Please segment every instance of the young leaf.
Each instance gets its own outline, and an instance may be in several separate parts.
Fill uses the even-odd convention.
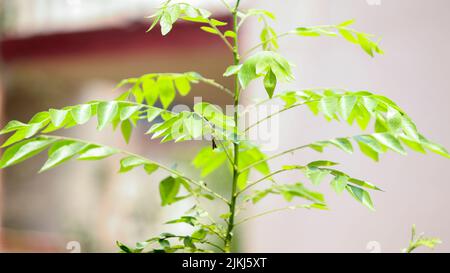
[[[98,106],[97,112],[98,120],[98,130],[102,130],[103,129],[110,123],[111,123],[118,113],[119,109],[118,104],[115,100],[110,102],[101,102]]]
[[[318,169],[315,167],[309,167],[304,170],[306,177],[310,180],[312,184],[318,186],[330,173],[329,171],[325,170]]]
[[[172,27],[172,19],[170,13],[166,12],[163,12],[162,15],[161,20],[160,18],[161,33],[164,37],[166,35],[171,31]]]
[[[346,187],[347,190],[351,195],[353,197],[367,207],[372,210],[375,210],[369,193],[361,188],[348,184]]]
[[[160,100],[165,110],[166,109],[167,109],[171,103],[172,103],[175,98],[176,95],[175,88],[172,81],[169,77],[164,76],[160,76],[157,81],[160,98]]]
[[[261,77],[265,77],[270,69],[276,77],[277,82],[283,82],[290,81],[294,78],[291,70],[291,66],[289,62],[284,58],[280,55],[274,52],[268,51],[263,51],[253,55],[246,60],[240,69],[238,73],[238,77],[242,87],[245,88],[249,85],[249,83],[257,78]]]
[[[92,110],[92,106],[89,104],[82,104],[84,105],[79,105],[72,108],[70,111],[72,117],[75,122],[80,125],[84,124],[89,121],[90,117],[91,119]]]
[[[264,79],[264,83],[265,89],[270,98],[272,98],[274,91],[276,87],[277,81],[276,75],[274,74],[270,68],[269,69]]]
[[[56,127],[58,127],[63,123],[66,118],[66,116],[68,113],[68,111],[66,110],[50,109],[49,112],[51,119],[52,124]]]
[[[231,65],[233,66],[229,66],[226,71],[223,75],[225,77],[229,77],[233,75],[238,74],[240,70],[242,67],[242,65]]]
[[[2,157],[0,161],[0,169],[6,168],[19,163],[41,152],[55,141],[52,139],[41,139],[37,138],[39,139],[34,139],[23,141],[10,147],[4,152]]]
[[[115,149],[109,147],[103,146],[92,146],[92,147],[86,150],[79,155],[78,160],[98,160],[106,158],[115,154],[119,153],[119,151]]]
[[[339,110],[342,117],[346,120],[348,120],[352,112],[357,101],[357,97],[356,96],[348,95],[349,96],[344,96],[340,99],[339,104]]]
[[[120,161],[120,165],[121,167],[119,172],[122,173],[124,173],[130,171],[136,167],[144,165],[148,163],[147,161],[141,158],[134,156],[129,156],[124,158]]]
[[[121,125],[121,132],[123,136],[126,143],[128,144],[130,140],[133,128],[133,127],[132,123],[128,120],[124,120]]]
[[[332,180],[331,185],[336,192],[336,193],[340,194],[341,193],[345,190],[348,183],[348,176],[338,175]]]
[[[8,123],[0,132],[0,136],[1,135],[11,132],[21,129],[22,129],[28,126],[28,125],[19,121],[14,120],[9,122]]]
[[[185,77],[177,77],[175,80],[175,85],[180,95],[184,96],[188,95],[191,89],[191,86],[189,80]]]
[[[154,80],[150,78],[146,77],[142,79],[143,94],[147,103],[148,106],[154,105],[157,100],[159,95],[159,91],[158,86]]]
[[[55,167],[63,163],[71,158],[83,149],[86,145],[86,144],[81,143],[73,141],[68,141],[66,142],[61,142],[65,144],[59,144],[57,148],[53,150],[51,149],[49,153],[49,157],[42,168],[41,168],[40,172],[43,172]]]
[[[127,120],[135,114],[139,112],[139,110],[143,107],[141,106],[128,106],[121,109],[120,114],[120,120],[123,121]]]
[[[150,122],[154,121],[163,111],[162,109],[157,108],[153,107],[149,107],[147,111],[147,121]]]
[[[160,182],[159,190],[160,192],[161,201],[161,205],[164,206],[169,205],[176,201],[176,197],[178,194],[180,187],[180,181],[177,179],[171,176],[170,176]]]
[[[406,155],[406,151],[405,150],[398,139],[393,135],[389,133],[376,133],[378,134],[373,134],[373,136],[377,141],[391,149],[396,152],[403,155]]]

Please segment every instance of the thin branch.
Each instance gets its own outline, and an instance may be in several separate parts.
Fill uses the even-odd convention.
[[[274,36],[269,39],[263,41],[254,46],[246,51],[243,55],[246,56],[255,50],[271,41],[287,36],[295,34],[295,32],[291,31],[283,33],[282,33],[278,35]]]
[[[229,161],[229,162],[233,168],[233,169],[237,169],[237,166],[225,146],[223,142],[223,141],[219,138],[223,136],[216,137],[213,135],[213,137],[215,137],[214,139],[218,141],[225,153]],[[213,134],[215,133],[216,132],[215,127],[213,124],[209,123],[209,121],[205,118],[198,114],[199,113],[193,112],[201,118],[208,122],[207,124],[209,125],[213,132]]]
[[[225,92],[229,95],[233,97],[234,95],[232,91],[218,83],[211,79],[203,78],[201,78],[200,81],[201,81],[214,87],[215,87],[220,90]]]
[[[188,182],[199,187],[213,195],[228,204],[229,202],[228,200],[203,184],[183,175],[183,174],[162,164],[144,157],[140,155],[120,149],[114,148],[116,150],[120,153],[138,158],[143,160],[149,163],[149,164],[153,164],[157,165],[162,169],[170,173],[182,178]],[[113,148],[108,146],[93,142],[89,142],[81,139],[75,138],[43,134],[39,136],[41,137],[54,139],[61,140],[69,140],[84,143],[90,145],[102,146],[104,147]]]
[[[310,100],[312,101],[308,101],[300,103],[294,104],[288,107],[286,107],[281,110],[269,115],[266,117],[247,127],[244,131],[245,132],[247,132],[254,127],[258,126],[260,124],[265,121],[270,119],[275,116],[293,108],[309,104],[310,103],[317,102],[320,100]]]
[[[232,12],[232,8],[226,0],[220,0],[229,11]]]
[[[249,183],[248,184],[245,188],[236,193],[236,195],[239,195],[247,190],[252,187],[260,183],[265,181],[270,178],[276,175],[287,171],[292,171],[287,169],[286,169],[282,169],[271,173],[253,182]]]
[[[239,225],[259,217],[274,213],[287,210],[293,210],[303,208],[309,208],[309,205],[298,205],[294,206],[289,206],[275,209],[267,211],[245,218],[237,223],[235,224],[238,225]]]
[[[253,163],[239,171],[242,173],[260,164],[276,158],[280,157],[289,153],[292,153],[298,150],[305,149],[303,148],[307,148],[311,145],[309,143],[308,145],[304,145],[293,148],[266,158]]]
[[[209,25],[216,31],[218,36],[222,39],[228,48],[229,48],[233,53],[235,49],[234,48],[225,36],[217,27],[211,20],[208,20]]]
[[[233,159],[229,153],[227,148],[225,146],[222,140],[221,140],[217,138],[214,139],[217,140],[221,146],[225,153],[229,161],[229,162],[234,169],[237,169],[237,165],[235,163]]]

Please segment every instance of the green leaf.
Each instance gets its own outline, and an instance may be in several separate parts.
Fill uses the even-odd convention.
[[[406,151],[405,150],[398,139],[393,135],[389,133],[376,133],[378,134],[373,134],[373,136],[377,141],[386,146],[394,151],[403,155],[406,155]]]
[[[211,27],[206,26],[202,26],[201,29],[202,30],[208,33],[214,34],[216,35],[220,35],[221,33],[215,29]]]
[[[194,243],[192,242],[192,238],[188,236],[186,236],[185,238],[184,236],[183,243],[185,247],[195,249],[196,247]]]
[[[233,66],[229,66],[226,71],[223,75],[224,77],[228,77],[239,73],[239,72],[242,67],[242,65],[231,65]]]
[[[233,38],[233,39],[237,37],[235,36],[237,36],[235,32],[230,30],[226,30],[228,31],[225,31],[224,36],[226,37]]]
[[[329,161],[319,160],[321,161],[316,161],[312,162],[307,165],[309,167],[318,167],[335,166],[337,165],[340,164],[335,162]]]
[[[71,158],[83,149],[86,145],[86,144],[81,143],[73,141],[69,141],[65,142],[61,142],[65,144],[63,145],[57,143],[58,147],[52,151],[53,147],[49,152],[49,157],[42,168],[41,168],[40,172],[43,172],[53,168],[65,162]]]
[[[119,153],[119,151],[115,149],[109,147],[103,146],[99,146],[95,145],[81,153],[79,157],[78,156],[78,160],[98,160],[106,158],[115,154]]]
[[[203,240],[206,236],[208,232],[206,232],[208,231],[204,229],[200,229],[198,230],[193,233],[192,233],[191,237],[197,240]]]
[[[337,138],[329,141],[332,144],[338,148],[350,154],[354,153],[353,152],[353,146],[349,140],[345,138]]]
[[[133,253],[133,251],[127,246],[118,241],[116,241],[116,244],[121,250],[122,251],[125,253]]]
[[[276,76],[272,71],[270,68],[269,69],[264,79],[264,86],[266,91],[269,96],[269,98],[272,98],[277,84],[277,80]]]
[[[420,138],[419,134],[417,130],[416,126],[411,119],[405,116],[403,116],[403,118],[401,122],[403,131],[404,131],[407,136],[410,137],[415,140],[419,140]]]
[[[128,106],[121,109],[120,114],[120,120],[123,121],[127,120],[135,114],[139,112],[139,110],[143,107],[141,106]]]
[[[389,130],[395,133],[399,131],[402,127],[402,116],[400,112],[392,108],[388,108],[387,114],[386,115],[387,123]]]
[[[290,63],[284,58],[280,55],[274,52],[270,51],[263,51],[255,54],[247,59],[239,70],[238,75],[239,80],[242,87],[245,88],[249,85],[250,82],[257,78],[261,77],[265,77],[269,70],[270,69],[275,75],[278,82],[285,82],[290,81],[294,78],[292,72]]]
[[[18,142],[35,135],[35,134],[39,132],[44,125],[45,127],[45,123],[32,123],[25,127],[18,130],[11,136],[2,144],[2,147],[6,147]]]
[[[52,122],[54,126],[59,127],[64,121],[68,112],[67,110],[50,109],[49,112],[51,118],[51,122]]]
[[[10,147],[4,152],[2,157],[0,161],[0,169],[6,168],[19,163],[41,152],[55,141],[52,139],[42,139],[38,138],[21,142]]]
[[[159,95],[159,91],[158,86],[154,80],[149,78],[144,78],[142,81],[143,92],[144,98],[145,96],[146,101],[149,106],[154,105],[157,100]]]
[[[159,166],[155,164],[146,163],[144,166],[144,169],[148,175],[150,175],[159,169]]]
[[[361,188],[348,184],[346,187],[347,190],[350,194],[353,197],[371,210],[375,210],[369,193]]]
[[[157,108],[153,107],[149,107],[147,111],[147,121],[150,122],[154,121],[163,111],[162,109]]]
[[[118,113],[119,109],[118,104],[115,100],[110,102],[101,102],[98,106],[97,112],[98,120],[98,125],[97,129],[100,130],[104,129],[109,123],[111,123]]]
[[[119,173],[124,173],[130,171],[136,167],[148,164],[148,161],[138,157],[134,156],[129,156],[124,158],[123,158],[120,163],[121,168],[120,169]]]
[[[411,149],[414,151],[419,152],[425,154],[426,152],[420,141],[417,140],[406,136],[400,136],[401,141]]]
[[[128,120],[124,120],[121,125],[121,132],[127,144],[129,143],[131,136],[133,128],[133,127],[132,123]]]
[[[172,19],[170,13],[166,12],[163,12],[160,20],[161,32],[164,37],[166,35],[171,31],[172,27]]]
[[[28,125],[19,121],[14,120],[9,122],[8,123],[0,132],[0,136],[1,135],[12,132],[17,130],[22,129],[28,126]]]
[[[357,136],[353,138],[357,141],[358,145],[359,144],[360,148],[363,153],[371,158],[375,161],[379,161],[379,153],[383,152],[382,148],[378,143],[372,136],[368,135],[363,135],[361,136]]]
[[[330,173],[330,172],[326,170],[322,170],[315,167],[309,167],[305,169],[305,173],[306,177],[310,180],[312,184],[318,186]]]
[[[292,201],[293,197],[298,197],[303,198],[310,201],[319,203],[323,203],[326,201],[325,200],[322,194],[320,193],[308,190],[302,183],[295,183],[297,184],[293,184],[281,185],[275,188],[280,191],[283,196],[288,202]]]
[[[358,41],[358,42],[363,50],[372,57],[374,57],[374,49],[372,45],[372,42],[368,39],[366,35],[362,33],[358,33],[356,34]]]
[[[175,98],[176,94],[175,88],[173,84],[173,81],[169,78],[171,77],[164,76],[160,76],[157,81],[160,98],[160,100],[165,110],[166,109],[167,109],[171,103],[172,103]]]
[[[193,163],[195,167],[201,169],[201,177],[205,177],[212,173],[225,163],[227,159],[225,152],[217,149],[213,149],[209,146],[200,150],[200,151],[194,159]]]
[[[344,96],[340,99],[339,104],[339,110],[342,117],[346,120],[348,120],[355,106],[357,101],[357,97],[356,96],[348,95],[349,96]]]
[[[180,95],[184,96],[188,95],[191,90],[191,86],[189,80],[185,77],[177,77],[175,80],[175,85]]]
[[[160,204],[163,206],[169,205],[175,202],[180,188],[180,181],[174,177],[170,176],[160,182],[159,190],[162,203]]]
[[[423,146],[424,147],[433,152],[442,156],[447,157],[445,158],[450,158],[450,155],[446,149],[442,146],[429,140],[422,136],[420,136],[420,139]]]
[[[342,28],[340,28],[339,31],[342,37],[351,43],[358,44],[358,40],[357,40],[352,32],[346,29]]]
[[[81,125],[87,123],[91,117],[92,113],[92,106],[89,104],[83,104],[85,105],[80,105],[73,107],[70,111],[71,114],[73,119],[77,124]]]
[[[339,101],[337,97],[331,96],[333,97],[325,97],[320,101],[319,105],[319,109],[323,112],[325,116],[331,119],[334,118],[335,114],[339,108]]]
[[[340,194],[341,193],[345,190],[348,183],[349,178],[347,176],[339,175],[338,176],[334,176],[336,177],[331,181],[331,185],[336,192],[336,193]]]

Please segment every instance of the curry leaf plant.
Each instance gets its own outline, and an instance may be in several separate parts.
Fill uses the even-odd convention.
[[[381,154],[391,151],[404,155],[407,148],[418,153],[432,152],[450,158],[449,153],[441,146],[431,141],[419,132],[411,118],[392,100],[372,92],[358,90],[354,91],[330,88],[281,91],[278,87],[278,83],[294,81],[293,66],[279,51],[278,40],[287,37],[330,37],[339,39],[359,48],[372,57],[383,53],[376,37],[353,28],[354,21],[348,21],[334,25],[304,26],[279,34],[271,27],[276,16],[269,11],[253,9],[240,10],[240,1],[221,1],[233,16],[231,23],[214,19],[212,12],[184,3],[165,2],[155,14],[149,17],[152,21],[149,31],[158,26],[164,36],[176,27],[176,21],[188,21],[199,26],[199,30],[215,36],[229,49],[234,61],[224,71],[224,77],[231,77],[235,82],[231,89],[194,72],[180,73],[152,73],[123,81],[117,86],[128,90],[113,101],[95,101],[37,113],[28,122],[10,121],[0,133],[11,135],[2,145],[5,149],[0,164],[1,169],[9,167],[47,150],[48,158],[40,171],[47,171],[69,160],[99,160],[115,155],[121,156],[119,171],[123,174],[142,167],[149,176],[157,171],[169,174],[159,185],[161,205],[168,206],[186,199],[192,199],[190,207],[184,214],[167,222],[168,225],[178,224],[190,226],[191,232],[183,234],[164,233],[141,242],[132,247],[119,242],[118,246],[122,252],[231,252],[236,227],[256,217],[283,210],[298,209],[327,210],[325,196],[313,188],[327,182],[337,194],[346,194],[369,209],[375,210],[370,193],[381,190],[378,186],[338,169],[338,163],[327,160],[291,163],[275,170],[269,166],[270,161],[288,154],[309,148],[322,153],[331,146],[350,154],[359,149],[363,154],[378,162]],[[110,126],[121,131],[127,143],[134,128],[148,124],[148,137],[163,142],[179,142],[203,140],[205,145],[193,159],[192,163],[199,171],[199,178],[189,177],[177,168],[168,167],[154,160],[120,149],[80,139],[54,135],[54,132],[85,124],[93,118],[97,120],[98,131]],[[351,125],[355,123],[364,131],[371,127],[372,132],[353,136],[341,136],[305,144],[277,153],[265,154],[258,144],[248,138],[248,131],[277,115],[297,107],[307,107],[316,115],[322,115],[329,121],[345,122]],[[199,84],[205,84],[231,96],[234,101],[233,113],[223,113],[218,107],[206,102],[195,104],[193,111],[174,112],[168,109],[178,96],[185,96]],[[283,103],[282,109],[247,126],[243,126],[243,113],[238,106],[249,84],[259,79],[268,96],[254,105],[259,106],[277,100]],[[262,23],[261,42],[244,52],[239,47],[239,33],[242,26],[252,17]],[[289,203],[286,207],[272,208],[260,214],[244,217],[240,214],[247,206],[263,202],[267,196],[279,196]],[[210,175],[224,165],[230,173],[229,193],[216,192],[211,187]],[[208,214],[205,204],[209,202],[222,202],[225,209],[217,215]],[[276,180],[277,174],[293,172],[299,175],[298,180],[282,183]]]

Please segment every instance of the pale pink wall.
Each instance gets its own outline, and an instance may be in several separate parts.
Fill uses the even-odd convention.
[[[288,38],[281,43],[281,50],[297,65],[295,72],[298,82],[294,87],[342,87],[350,89],[366,89],[386,95],[399,103],[416,122],[420,130],[428,137],[450,148],[449,104],[450,100],[450,53],[448,49],[450,20],[450,0],[380,0],[381,6],[370,6],[366,0],[285,0],[280,1],[247,1],[247,6],[257,6],[273,10],[278,16],[277,30],[289,30],[301,24],[307,25],[337,23],[350,19],[357,19],[355,28],[380,35],[383,39],[382,46],[386,55],[371,59],[356,47],[338,39],[322,38]],[[328,159],[342,162],[342,169],[357,177],[365,178],[381,186],[386,192],[373,195],[377,211],[370,212],[346,195],[337,196],[326,186],[320,187],[326,194],[331,211],[326,212],[306,211],[287,212],[265,217],[248,224],[244,230],[244,251],[309,252],[368,252],[365,247],[369,241],[379,241],[382,252],[397,252],[407,244],[411,224],[416,223],[419,230],[439,237],[445,242],[435,250],[450,252],[450,184],[449,161],[436,155],[424,156],[412,153],[407,158],[392,153],[382,156],[382,163],[376,164],[358,152],[351,156],[334,151],[322,155],[307,151],[283,158],[285,163],[305,163],[315,159]],[[338,136],[353,135],[359,131],[344,124],[327,123],[304,110],[297,110],[283,115],[284,120],[280,125],[281,142],[280,149]],[[274,199],[257,209],[272,208],[285,204]],[[292,182],[302,179],[302,176],[289,175],[280,178],[280,182]],[[246,41],[247,45],[258,38],[256,30],[246,29],[252,33]]]

